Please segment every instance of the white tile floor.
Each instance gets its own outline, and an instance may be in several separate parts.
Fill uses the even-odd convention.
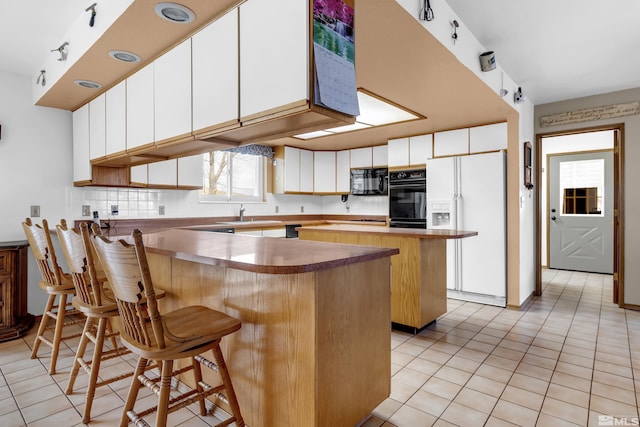
[[[620,309],[611,302],[611,276],[547,270],[544,275],[544,294],[520,312],[449,299],[449,312],[434,325],[415,336],[393,331],[392,336],[392,395],[377,408],[363,425],[367,427],[480,426],[594,426],[615,424],[609,417],[617,417],[617,425],[637,425],[639,383],[634,377],[640,373],[640,312]],[[48,360],[46,349],[41,350],[44,357],[34,360],[29,359],[33,335],[24,338],[0,344],[0,423],[1,427],[24,426],[80,426],[86,376],[82,371],[77,382],[78,391],[68,397],[64,392],[73,355],[72,346],[62,349],[58,375],[47,375]],[[92,426],[117,426],[129,380],[127,379],[98,390],[92,412]],[[171,425],[188,427],[213,425],[214,421],[209,417],[202,418],[189,411],[179,411],[170,416]],[[111,370],[128,368],[133,359],[128,357],[111,361]]]

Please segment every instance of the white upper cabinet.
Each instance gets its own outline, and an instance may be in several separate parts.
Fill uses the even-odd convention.
[[[351,168],[368,168],[372,167],[372,147],[363,147],[365,148],[350,149],[350,164]]]
[[[146,186],[148,183],[148,167],[147,163],[142,165],[138,165],[130,167],[130,185],[137,186]]]
[[[284,146],[284,153],[283,165],[284,169],[284,185],[283,192],[300,192],[300,149],[291,147]]]
[[[336,193],[350,193],[350,150],[343,150],[336,153]]]
[[[433,137],[431,133],[427,135],[413,136],[409,138],[409,166],[418,166],[425,165],[428,159],[432,158],[432,145]]]
[[[105,101],[105,94],[103,93],[89,103],[89,116],[90,136],[89,140],[90,154],[90,160],[102,158],[106,155],[106,144],[105,140],[106,136],[105,123],[106,117],[105,110],[106,106]]]
[[[239,69],[238,58],[239,54],[238,37],[238,8],[232,10],[196,34],[192,38],[193,118],[193,128],[194,132],[214,126],[238,121],[239,107]]]
[[[409,137],[394,139],[388,141],[388,167],[400,167],[409,165]]]
[[[155,116],[154,125],[156,142],[165,140],[191,133],[192,128],[191,73],[191,38],[183,42],[157,59],[154,65],[154,108]]]
[[[297,0],[249,0],[239,5],[240,63],[240,115],[243,120],[251,119],[253,116],[303,100],[309,100],[309,50],[310,2]]]
[[[203,155],[197,155],[179,158],[177,160],[177,173],[178,179],[177,183],[178,187],[193,187],[202,188],[203,184]]]
[[[86,104],[72,113],[73,124],[73,176],[74,182],[90,181],[92,178],[92,172],[90,163],[89,116],[89,104]]]
[[[387,145],[382,145],[380,146],[376,146],[372,147],[372,167],[387,167],[388,163],[388,149]]]
[[[126,148],[126,81],[123,81],[118,84],[106,92],[106,155],[109,155],[123,152]]]
[[[470,128],[469,133],[469,141],[470,153],[479,153],[507,149],[508,142],[507,127],[507,122]]]
[[[130,150],[134,148],[154,142],[154,63],[151,63],[134,74],[127,79],[126,116],[127,117],[126,132],[127,149]]]
[[[161,161],[148,164],[148,182],[149,186],[168,187],[177,187],[177,159],[170,159],[172,160]]]
[[[437,157],[469,154],[469,131],[468,127],[463,129],[460,129],[442,132],[438,132],[434,134],[433,147],[433,157]]]
[[[301,149],[300,152],[300,192],[307,193],[313,193],[314,189],[314,153],[313,151]]]
[[[336,152],[332,151],[317,151],[313,153],[314,163],[314,193],[336,193]]]

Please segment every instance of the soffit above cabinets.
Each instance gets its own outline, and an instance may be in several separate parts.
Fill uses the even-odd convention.
[[[172,23],[158,16],[154,9],[159,0],[134,0],[131,4],[80,58],[56,81],[47,82],[51,87],[36,101],[36,105],[58,108],[73,111],[151,62],[162,54],[189,37],[227,11],[246,0],[217,0],[213,1],[191,0],[179,0],[178,3],[192,10],[197,17],[192,23]],[[142,57],[142,61],[135,63],[128,63],[115,60],[108,53],[115,49],[134,53]],[[103,86],[99,89],[90,89],[76,85],[75,80],[88,80],[100,83]],[[73,50],[73,41],[68,48]],[[100,19],[99,12],[95,19]]]

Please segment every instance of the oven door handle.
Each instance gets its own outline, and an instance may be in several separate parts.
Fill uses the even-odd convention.
[[[422,182],[424,183],[390,183],[390,187],[394,189],[403,188],[418,188],[422,189],[423,187],[426,191],[426,182]]]

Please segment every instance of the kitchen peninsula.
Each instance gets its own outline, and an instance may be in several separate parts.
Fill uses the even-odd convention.
[[[166,297],[159,302],[162,310],[172,310],[183,306],[199,304],[223,311],[242,320],[242,329],[223,340],[222,345],[246,423],[252,426],[274,427],[289,426],[354,426],[367,417],[390,393],[390,257],[398,253],[396,249],[232,235],[202,231],[169,229],[144,235],[152,277],[157,288],[166,290]],[[224,402],[215,402],[224,408]]]
[[[415,333],[447,312],[446,267],[446,240],[464,238],[478,235],[475,231],[416,229],[339,224],[308,226],[298,228],[299,239],[372,246],[400,248],[400,253],[392,257],[391,318],[396,327]]]

